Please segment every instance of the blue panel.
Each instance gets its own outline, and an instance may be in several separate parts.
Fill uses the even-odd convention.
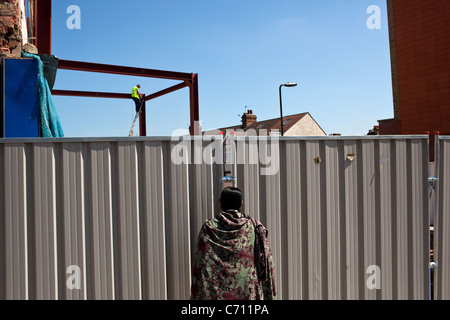
[[[4,108],[5,118],[5,138],[26,138],[39,137],[39,107],[38,84],[38,78],[37,61],[34,59],[4,59],[5,81],[5,104]]]

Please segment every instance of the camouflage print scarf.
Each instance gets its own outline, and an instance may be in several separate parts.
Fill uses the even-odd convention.
[[[206,221],[201,228],[198,238],[192,273],[191,299],[204,300],[272,300],[275,295],[274,272],[273,260],[267,236],[267,230],[260,222],[236,211],[221,212],[215,219]]]

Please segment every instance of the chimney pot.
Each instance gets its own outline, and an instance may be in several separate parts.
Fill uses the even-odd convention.
[[[253,123],[255,123],[257,118],[256,115],[254,115],[252,110],[248,110],[248,112],[243,115],[242,118],[242,125],[244,128],[248,126]]]

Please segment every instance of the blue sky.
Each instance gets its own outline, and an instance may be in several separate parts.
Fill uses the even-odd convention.
[[[224,1],[208,0],[137,0],[133,1],[101,0],[53,0],[52,25],[52,53],[62,59],[194,73],[199,73],[199,91],[200,119],[205,130],[238,124],[246,107],[251,108],[260,120],[280,117],[278,85],[288,82],[297,82],[299,87],[283,89],[283,115],[309,112],[327,134],[364,135],[381,119],[393,118],[392,88],[386,0],[230,0]],[[124,100],[53,96],[66,137],[116,137],[127,136],[134,117],[134,105],[132,101]],[[178,83],[170,80],[132,77],[59,70],[54,89],[64,89],[128,93],[136,83],[141,83],[141,93],[150,94]],[[176,129],[187,129],[189,125],[189,89],[185,88],[147,103],[147,132],[149,136],[170,136]],[[67,29],[67,20],[71,16],[66,9],[71,5],[77,5],[81,10],[81,29]],[[370,5],[377,5],[381,10],[381,28],[370,30],[366,24],[371,15],[366,12]]]

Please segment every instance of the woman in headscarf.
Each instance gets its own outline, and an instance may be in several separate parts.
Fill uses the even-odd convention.
[[[274,279],[274,268],[272,255],[267,236],[267,230],[261,223],[239,211],[243,204],[241,191],[237,188],[228,187],[221,192],[220,202],[221,212],[214,219],[208,220],[204,223],[199,233],[192,271],[191,299],[200,300],[272,300],[276,294]]]

